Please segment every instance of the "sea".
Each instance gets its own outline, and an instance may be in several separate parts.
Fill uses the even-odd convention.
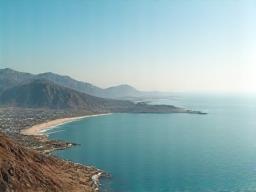
[[[101,179],[101,191],[120,192],[256,192],[256,97],[251,95],[189,94],[177,94],[166,98],[149,99],[146,101],[155,104],[169,104],[195,110],[200,110],[208,113],[207,115],[189,114],[131,114],[127,113],[113,114],[82,119],[56,127],[48,132],[50,139],[56,139],[65,140],[80,144],[70,149],[54,152],[56,156],[86,165],[91,165],[103,170],[111,175],[111,177]]]

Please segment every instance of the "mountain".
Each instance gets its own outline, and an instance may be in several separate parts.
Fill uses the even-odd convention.
[[[37,192],[49,191],[56,192],[60,191],[64,192],[77,191],[83,191],[87,192],[91,191],[95,191],[96,185],[92,178],[92,176],[98,173],[98,171],[92,168],[83,166],[69,162],[61,160],[51,156],[47,156],[33,150],[23,147],[17,142],[11,139],[5,135],[0,132],[0,191],[3,192],[13,191],[26,192],[39,191]]]
[[[124,106],[129,105],[133,105],[133,102],[113,100],[100,98],[83,93],[61,86],[53,82],[47,80],[41,79],[37,79],[27,83],[19,85],[9,89],[5,90],[0,96],[0,104],[7,106],[23,107],[40,108],[66,109],[86,110],[92,112],[110,112],[110,109],[116,107],[116,109],[120,105]]]
[[[109,112],[118,113],[201,113],[196,111],[192,111],[170,105],[149,105],[145,103],[134,103],[130,101],[110,99],[106,99],[93,96],[73,90],[59,85],[47,80],[41,79],[37,79],[24,84],[22,84],[6,90],[0,94],[0,106],[15,107],[37,108],[56,109],[62,109],[80,111],[84,111],[94,113],[105,113]]]
[[[53,82],[59,85],[76,90],[77,91],[89,94],[94,96],[103,97],[104,93],[104,89],[100,88],[89,83],[75,80],[68,76],[59,75],[54,73],[49,72],[47,73],[42,73],[34,76],[34,79],[45,79]]]
[[[65,87],[73,89],[77,91],[85,93],[91,95],[104,98],[116,98],[120,99],[121,98],[133,97],[137,97],[148,94],[145,92],[140,91],[129,85],[123,84],[124,85],[113,86],[105,89],[101,88],[100,88],[89,83],[75,80],[68,76],[64,76],[49,72],[47,73],[42,73],[35,76],[34,78],[39,79],[44,79],[52,81],[57,84]]]
[[[23,82],[27,81],[33,77],[33,75],[28,73],[18,72],[8,68],[4,69],[0,69],[0,93],[5,90],[12,87],[17,85]]]
[[[143,95],[144,94],[140,91],[139,91],[133,87],[129,85],[125,84],[122,85],[110,87],[104,90],[105,92],[103,96],[105,97],[118,98],[130,97],[139,96]]]
[[[89,83],[76,80],[68,76],[65,76],[49,72],[47,73],[42,73],[37,75],[26,73],[16,71],[6,68],[8,69],[0,69],[0,93],[6,89],[16,86],[25,82],[32,81],[36,79],[43,79],[51,81],[59,85],[81,92],[98,97],[107,98],[119,99],[135,97],[152,96],[158,96],[163,94],[159,92],[146,92],[140,91],[128,85],[123,85],[115,86],[104,89],[93,85]]]

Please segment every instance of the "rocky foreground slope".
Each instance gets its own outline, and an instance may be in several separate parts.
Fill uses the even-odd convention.
[[[26,192],[33,191],[42,192],[46,191],[57,192],[65,191],[69,192],[76,191],[86,191],[84,192],[96,191],[97,185],[92,177],[101,171],[91,167],[87,167],[61,160],[51,156],[47,156],[33,150],[29,149],[23,147],[19,144],[2,133],[0,133],[0,191],[3,192],[17,191],[22,192]]]

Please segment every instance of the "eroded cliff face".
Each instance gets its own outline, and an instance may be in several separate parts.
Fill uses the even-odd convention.
[[[20,144],[9,138],[5,134],[0,133],[0,191],[3,192],[16,191],[20,192],[35,191],[39,192],[44,191],[51,191],[55,192],[66,191],[95,191],[97,187],[92,178],[92,176],[100,172],[94,168],[90,167],[86,167],[62,160],[56,158],[51,156],[47,156],[33,150],[20,146]]]

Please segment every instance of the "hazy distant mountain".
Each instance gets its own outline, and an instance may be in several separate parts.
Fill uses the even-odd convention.
[[[56,83],[46,80],[40,79],[36,79],[24,84],[19,85],[8,89],[4,91],[0,94],[0,106],[17,107],[42,108],[75,110],[79,112],[79,110],[98,113],[115,112],[142,113],[200,113],[184,109],[169,105],[150,105],[143,103],[138,103],[136,104],[130,101],[109,99],[100,98],[76,91],[56,84]]]
[[[55,82],[55,83],[65,87],[73,89],[77,91],[89,94],[95,96],[105,98],[119,98],[117,99],[132,97],[139,97],[145,95],[146,95],[150,92],[144,92],[140,91],[129,85],[123,84],[125,85],[120,85],[107,88],[106,89],[100,88],[89,83],[75,80],[68,76],[64,76],[53,73],[47,72],[49,73],[44,73],[36,75],[34,78],[45,79]]]
[[[42,73],[34,76],[35,79],[44,79],[49,80],[59,85],[76,90],[80,92],[86,93],[95,96],[102,97],[104,94],[104,89],[97,87],[89,83],[75,80],[68,76],[64,76],[49,72],[47,73]]]
[[[96,97],[67,88],[56,84],[47,80],[37,79],[39,80],[33,80],[26,84],[22,84],[6,90],[0,95],[0,103],[3,105],[19,107],[45,108],[64,109],[81,109],[90,111],[95,112],[110,112],[111,107],[118,107],[118,105],[133,105],[133,103],[131,102],[111,100]]]
[[[0,69],[0,93],[4,90],[10,88],[30,79],[34,76],[33,75],[28,73],[18,72],[8,68],[4,69]]]
[[[129,85],[123,84],[125,85],[121,85],[110,87],[104,90],[105,96],[108,97],[118,98],[127,97],[140,96],[144,94],[140,91],[139,91],[133,87]]]
[[[36,79],[44,79],[49,80],[59,85],[81,92],[91,95],[104,98],[128,98],[132,97],[153,96],[159,96],[160,92],[146,92],[140,91],[128,85],[124,85],[114,86],[109,88],[103,89],[86,82],[78,81],[68,76],[64,76],[48,72],[49,73],[42,73],[37,75],[26,73],[15,71],[11,69],[0,69],[0,93],[7,88],[13,87],[23,83],[23,84],[29,81],[32,81]]]
[[[0,92],[8,88],[16,86],[20,84],[27,83],[28,81],[32,81],[36,79],[44,79],[49,80],[56,83],[57,84],[63,86],[82,92],[93,95],[100,96],[98,95],[103,95],[103,89],[100,88],[93,85],[89,83],[78,81],[73,79],[68,76],[64,76],[56,74],[50,72],[46,73],[43,73],[36,75],[28,73],[20,72],[7,68],[5,69],[0,69]]]

